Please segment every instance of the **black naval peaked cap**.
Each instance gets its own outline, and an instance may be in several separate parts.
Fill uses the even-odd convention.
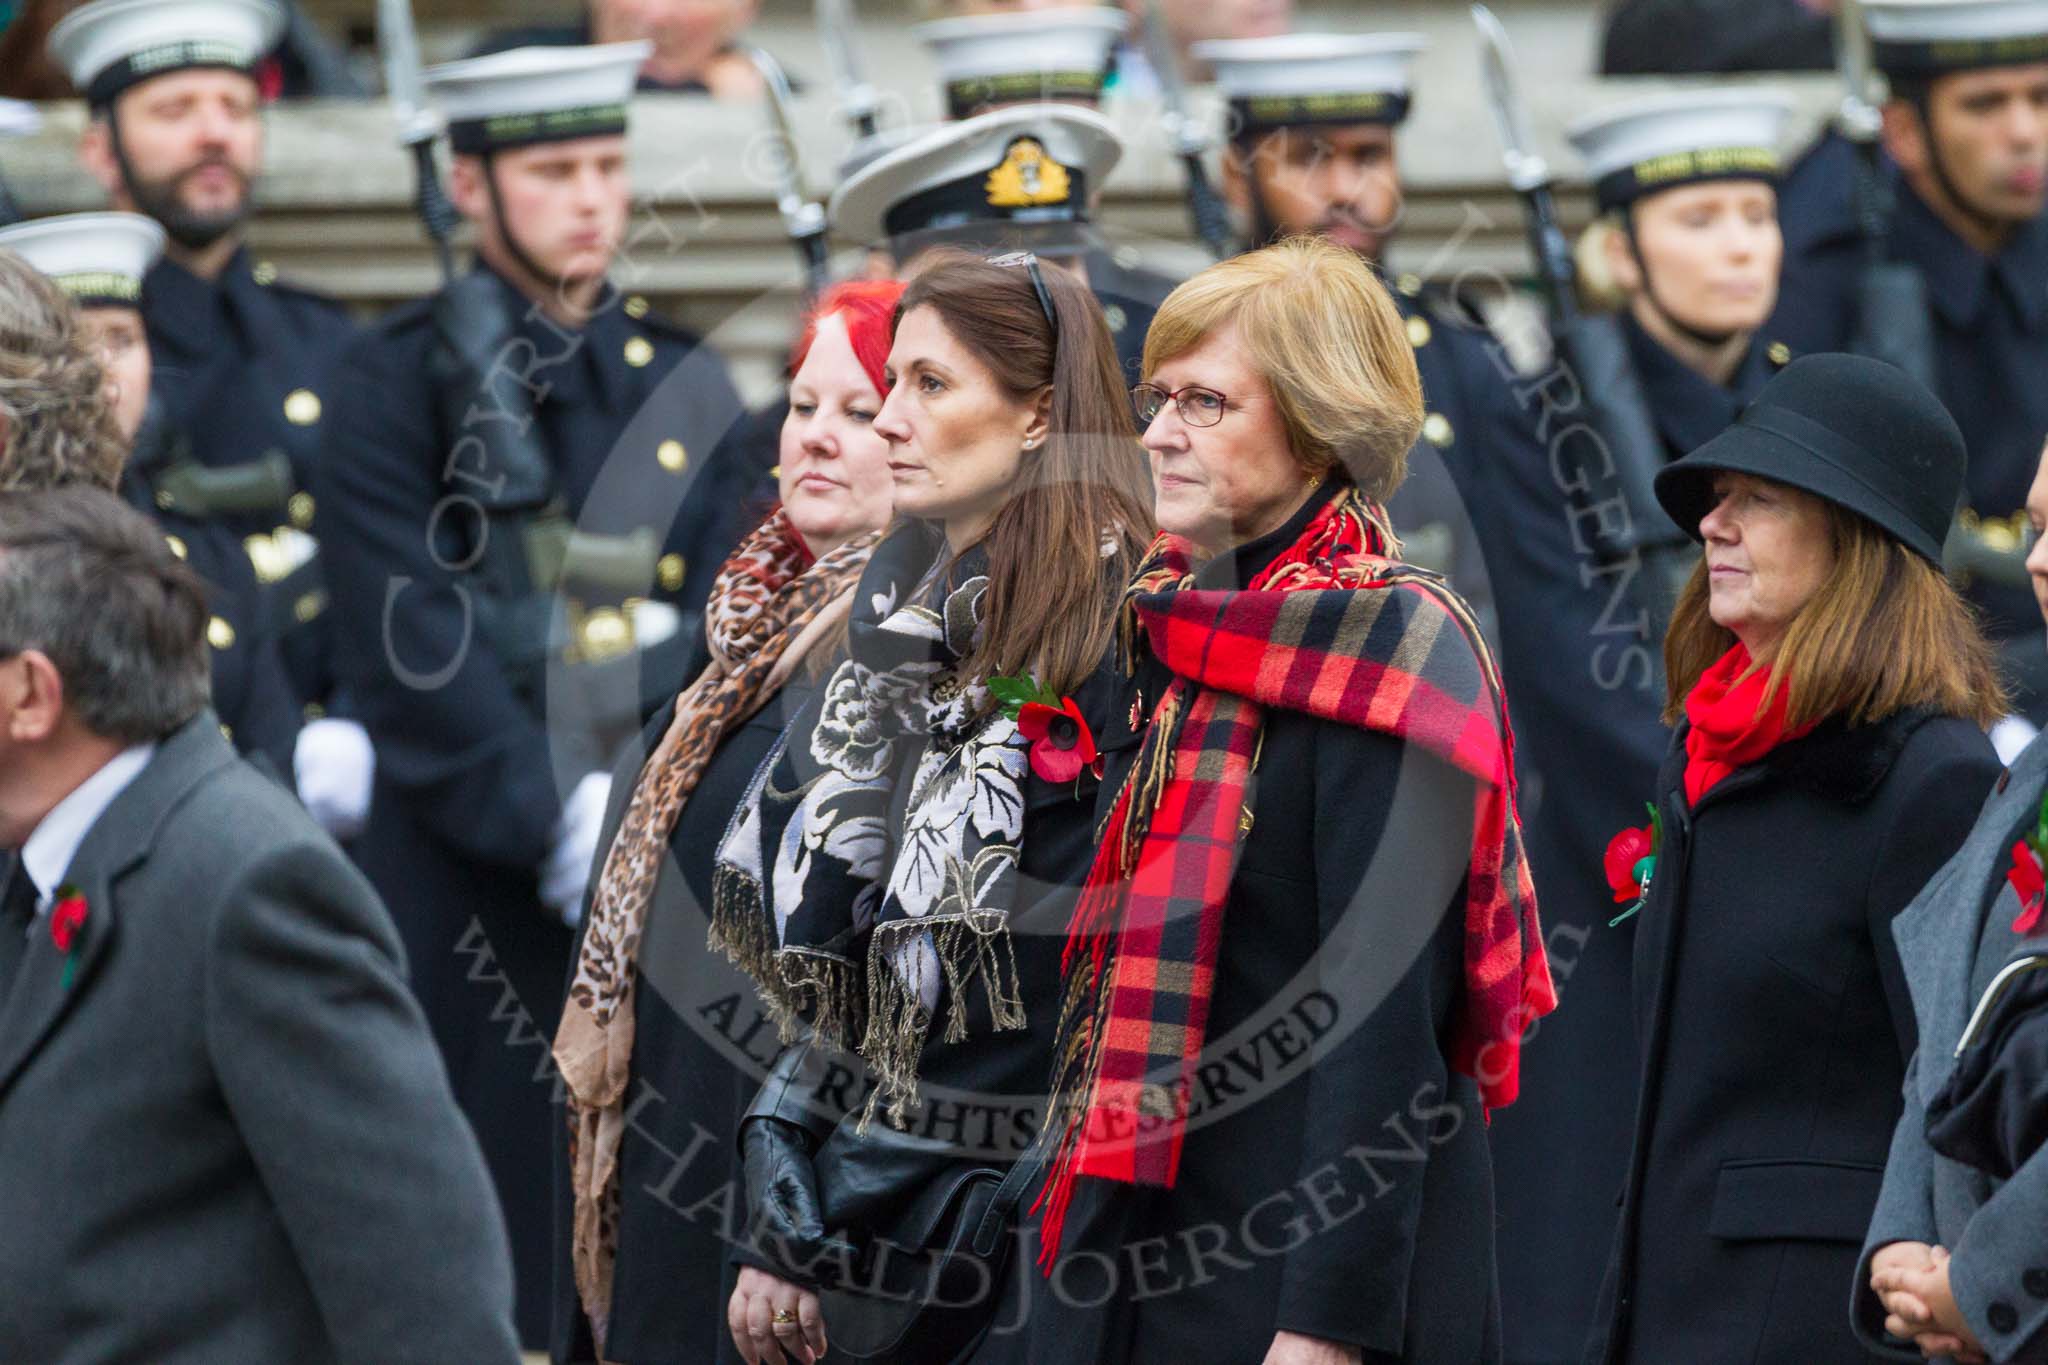
[[[1843,353],[1819,353],[1798,358],[1771,379],[1729,428],[1657,474],[1654,489],[1665,511],[1697,540],[1700,520],[1713,505],[1713,476],[1722,471],[1750,474],[1807,491],[1860,516],[1937,565],[1966,473],[1966,446],[1954,419],[1930,391],[1899,369],[1871,358]]]

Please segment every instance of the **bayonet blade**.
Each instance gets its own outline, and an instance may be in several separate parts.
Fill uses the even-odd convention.
[[[439,115],[429,104],[410,0],[377,0],[378,41],[385,77],[386,89],[402,144],[412,148],[433,141],[443,129]]]
[[[1503,25],[1484,4],[1474,3],[1470,12],[1480,40],[1482,74],[1489,102],[1503,147],[1503,159],[1512,187],[1523,193],[1549,182],[1548,166],[1537,151],[1515,80],[1513,49]]]
[[[1845,135],[1857,143],[1874,145],[1881,131],[1882,120],[1873,91],[1873,63],[1869,37],[1863,23],[1859,0],[1838,0],[1835,29],[1837,69],[1844,86],[1838,113],[1839,123]]]
[[[875,132],[879,100],[876,90],[865,78],[861,69],[855,39],[855,24],[851,0],[816,0],[815,16],[821,40],[844,115],[854,124],[860,136],[871,136]]]
[[[814,234],[822,237],[825,227],[822,207],[806,198],[799,146],[791,110],[793,93],[780,62],[764,49],[749,45],[743,49],[763,78],[766,91],[765,103],[773,135],[779,143],[774,168],[777,180],[778,210],[791,237],[799,240]]]
[[[1178,56],[1171,41],[1160,0],[1146,0],[1141,22],[1142,45],[1160,87],[1163,123],[1177,153],[1183,156],[1198,155],[1207,149],[1207,139],[1193,121],[1188,108],[1186,87],[1179,67]]]

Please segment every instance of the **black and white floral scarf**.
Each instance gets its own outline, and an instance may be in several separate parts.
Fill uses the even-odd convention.
[[[1025,1021],[1007,920],[1016,894],[1028,753],[1015,721],[992,706],[982,679],[963,679],[954,671],[981,631],[987,587],[986,557],[976,550],[952,563],[936,527],[913,522],[892,533],[876,550],[855,594],[848,657],[791,726],[754,778],[720,845],[710,939],[755,979],[766,1006],[789,1035],[801,1021],[832,1046],[859,1052],[877,1078],[863,1125],[880,1101],[899,1124],[916,1093],[918,1062],[944,987],[947,1041],[964,1039],[969,988],[984,990],[997,1029],[1023,1028]]]

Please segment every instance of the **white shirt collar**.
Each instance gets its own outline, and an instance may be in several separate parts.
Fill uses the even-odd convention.
[[[106,809],[145,768],[158,746],[152,742],[132,746],[119,753],[57,804],[34,829],[20,850],[21,863],[38,890],[38,914],[46,912],[80,845]]]

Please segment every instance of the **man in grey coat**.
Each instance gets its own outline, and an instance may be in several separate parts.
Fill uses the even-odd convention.
[[[287,793],[239,760],[207,706],[206,612],[198,582],[144,518],[96,488],[0,493],[0,849],[0,1061],[0,1361],[174,1365],[515,1364],[508,1244],[474,1137],[459,1114],[420,1012],[406,991],[396,934],[371,889]]]
[[[2048,785],[2048,735],[2034,741],[1999,778],[1967,841],[1893,924],[1918,1023],[1918,1050],[1904,1080],[1905,1107],[1890,1148],[1883,1183],[1853,1287],[1851,1314],[1860,1339],[1885,1355],[1908,1360],[1939,1356],[1963,1361],[2048,1362],[2048,1150],[2037,1151],[2004,1182],[1931,1150],[1927,1133],[1927,1107],[1949,1082],[1965,1030],[1980,1000],[2020,946],[2048,947],[2039,936],[2025,941],[2012,927],[2023,906],[2006,876],[2015,843],[2037,827]],[[2048,618],[2048,538],[2037,533],[2048,520],[2048,450],[2026,501],[2038,538],[2027,560],[2037,600]]]

